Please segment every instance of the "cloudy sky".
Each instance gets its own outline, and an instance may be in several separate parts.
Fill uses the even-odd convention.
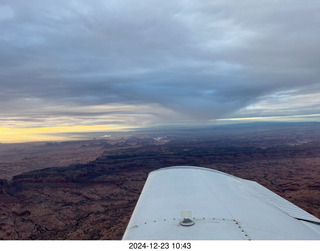
[[[291,121],[320,121],[320,0],[314,0],[173,0],[15,0],[0,0],[0,142],[31,140],[52,139],[61,133],[105,131],[165,125],[203,125],[221,122],[278,120]]]

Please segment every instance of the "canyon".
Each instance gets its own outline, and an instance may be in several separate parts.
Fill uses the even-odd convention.
[[[104,139],[70,142],[43,142],[24,144],[0,144],[0,239],[9,240],[116,240],[121,239],[148,175],[151,171],[164,167],[178,165],[189,165],[200,166],[214,169],[257,182],[319,218],[320,212],[320,125],[316,123],[297,124],[281,124],[195,129],[149,131],[134,133],[130,135],[119,135]]]

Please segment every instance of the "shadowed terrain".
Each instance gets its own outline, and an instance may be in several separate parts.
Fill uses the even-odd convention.
[[[209,129],[170,131],[151,132],[99,141],[81,142],[80,150],[89,145],[95,145],[99,157],[85,163],[76,163],[63,167],[51,167],[18,174],[8,180],[3,178],[9,176],[7,171],[0,181],[0,239],[121,239],[142,188],[149,172],[163,167],[177,165],[194,165],[212,168],[243,178],[256,181],[319,218],[320,214],[320,142],[319,138],[320,126],[317,124],[289,125],[281,125],[233,128],[233,127]],[[45,155],[38,154],[39,161],[44,156],[49,157]]]

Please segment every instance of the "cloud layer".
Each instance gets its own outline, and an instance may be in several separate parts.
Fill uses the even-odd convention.
[[[260,1],[249,0],[243,1],[230,0],[196,1],[179,0],[175,1],[144,0],[134,1],[88,1],[0,0],[0,123],[4,126],[49,126],[111,124],[145,126],[156,124],[196,123],[231,117],[300,115],[320,113],[318,102],[320,95],[320,49],[320,34],[318,30],[320,26],[320,2],[316,0],[296,1],[281,0],[277,1],[264,0]]]

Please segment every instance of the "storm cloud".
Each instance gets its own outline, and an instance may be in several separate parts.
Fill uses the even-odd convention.
[[[320,32],[320,2],[316,0],[296,1],[247,0],[243,1],[230,0],[194,1],[179,0],[99,1],[79,0],[75,1],[49,0],[0,0],[0,115],[2,126],[32,126],[85,125],[110,123],[140,126],[164,124],[204,122],[224,118],[255,116],[278,116],[319,114],[320,79]]]

